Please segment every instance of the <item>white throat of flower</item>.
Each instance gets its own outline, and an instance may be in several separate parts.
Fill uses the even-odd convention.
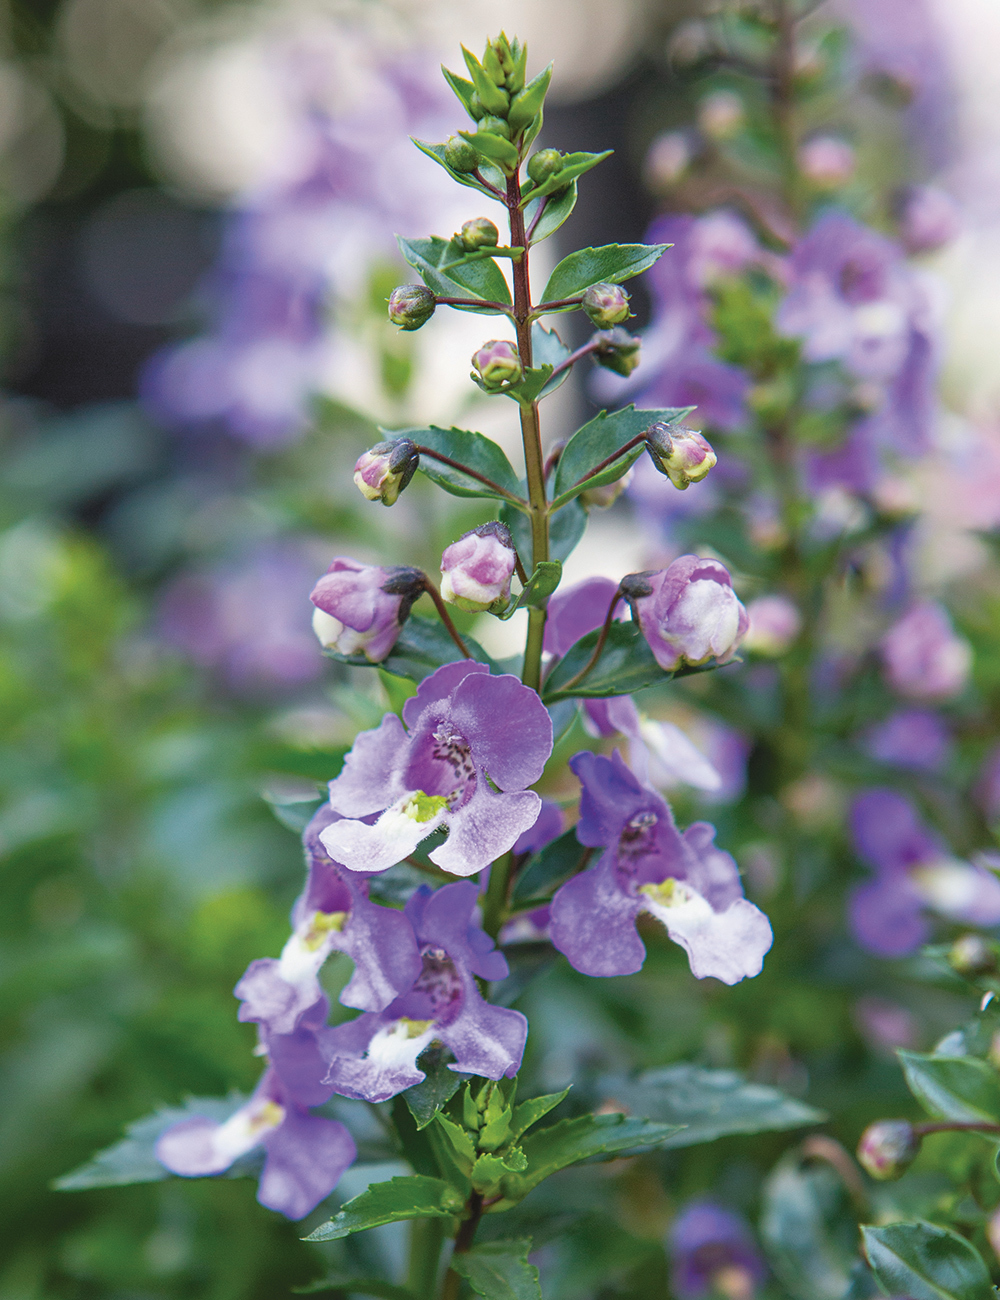
[[[279,962],[278,973],[288,984],[296,985],[317,975],[336,943],[336,936],[341,933],[348,918],[348,912],[323,912],[318,910],[309,913],[305,920],[298,926],[284,946]]]
[[[415,1020],[408,1017],[402,1017],[377,1031],[370,1041],[366,1055],[368,1060],[382,1069],[395,1069],[404,1065],[416,1069],[416,1059],[434,1037],[435,1020]]]
[[[259,1144],[266,1135],[278,1127],[284,1120],[286,1113],[285,1108],[273,1100],[264,1098],[252,1101],[238,1110],[215,1131],[211,1138],[213,1151],[218,1158],[218,1166],[223,1169]]]

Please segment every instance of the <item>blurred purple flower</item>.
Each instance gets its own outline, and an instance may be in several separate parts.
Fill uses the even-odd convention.
[[[923,709],[907,709],[898,711],[870,730],[865,737],[865,744],[870,754],[881,762],[904,768],[922,771],[939,771],[948,761],[951,745],[950,731],[943,719],[936,713]]]
[[[995,746],[989,752],[983,762],[973,791],[975,800],[988,822],[993,823],[1000,819],[1000,746]]]
[[[916,185],[905,187],[897,197],[895,207],[901,239],[908,252],[915,254],[937,250],[957,237],[961,228],[961,217],[957,203],[948,193],[934,186]]]
[[[767,1278],[767,1269],[746,1222],[741,1216],[710,1200],[697,1200],[687,1204],[671,1225],[667,1244],[672,1261],[671,1286],[677,1300],[696,1300],[713,1295],[724,1295],[735,1300],[751,1300]]]
[[[972,652],[968,642],[955,634],[949,615],[941,605],[931,601],[923,601],[913,606],[882,638],[880,647],[888,682],[899,694],[916,700],[933,701],[953,698],[964,689],[972,667]]]

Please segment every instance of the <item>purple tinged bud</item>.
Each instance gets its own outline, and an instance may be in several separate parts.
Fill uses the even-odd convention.
[[[436,299],[432,291],[422,285],[409,284],[400,286],[393,290],[388,301],[388,313],[390,321],[406,331],[412,331],[421,328],[434,313],[436,305]]]
[[[822,135],[805,142],[799,149],[798,162],[803,175],[817,188],[831,190],[841,187],[853,176],[856,166],[855,152],[849,143],[837,137]]]
[[[660,422],[650,427],[646,434],[646,447],[656,469],[668,478],[677,489],[684,490],[693,482],[700,482],[717,463],[717,457],[708,441],[698,432],[681,428],[671,428],[668,423]]]
[[[744,648],[768,657],[778,657],[784,654],[797,638],[802,624],[801,614],[795,605],[785,596],[776,594],[759,597],[747,606],[749,626],[744,643]]]
[[[894,205],[902,241],[908,252],[915,254],[934,251],[955,239],[961,229],[961,220],[957,204],[945,191],[931,186],[907,186],[899,193]]]
[[[461,174],[467,174],[475,171],[480,163],[480,156],[472,144],[459,136],[451,136],[444,146],[444,157],[447,164],[452,170]]]
[[[548,148],[537,151],[529,160],[527,167],[528,176],[536,185],[540,185],[562,170],[564,164],[562,154],[554,148]]]
[[[319,579],[309,598],[316,608],[313,618],[314,630],[323,647],[348,656],[363,653],[371,663],[381,662],[389,655],[414,602],[424,589],[425,577],[421,570],[401,566],[387,567],[362,565],[348,557],[336,557],[326,574]]]
[[[504,524],[493,521],[468,532],[444,550],[441,563],[441,594],[444,600],[464,610],[479,612],[495,607],[504,608],[509,600],[511,578],[515,567],[516,553],[509,530]]]
[[[594,334],[592,341],[596,346],[592,355],[598,364],[624,377],[628,377],[640,363],[641,339],[616,326],[616,328]]]
[[[720,562],[693,556],[681,556],[665,570],[628,575],[622,580],[621,588],[658,664],[666,671],[674,671],[684,664],[699,665],[714,657],[720,665],[731,661],[749,625],[747,612],[733,590],[730,574]]]
[[[505,386],[519,382],[523,375],[523,371],[516,345],[509,340],[489,340],[473,355],[472,364],[486,390],[500,392]]]
[[[452,238],[468,251],[475,251],[482,248],[495,247],[499,244],[499,231],[495,223],[484,217],[479,217],[465,222],[458,233]]]
[[[899,1178],[912,1163],[920,1151],[920,1140],[912,1124],[905,1120],[883,1120],[870,1125],[862,1135],[857,1148],[857,1159],[864,1169],[874,1178],[881,1181]]]
[[[354,481],[364,497],[371,501],[380,501],[387,506],[393,505],[403,490],[407,487],[419,465],[419,454],[414,443],[408,437],[378,443],[360,457],[355,466]]]
[[[619,285],[602,282],[592,286],[584,292],[581,305],[593,325],[599,329],[604,329],[621,324],[630,316],[628,293]]]

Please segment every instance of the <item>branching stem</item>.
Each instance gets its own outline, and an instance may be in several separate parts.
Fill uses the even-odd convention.
[[[447,607],[438,590],[425,574],[423,588],[431,598],[446,629],[465,659],[473,658],[456,628]]]

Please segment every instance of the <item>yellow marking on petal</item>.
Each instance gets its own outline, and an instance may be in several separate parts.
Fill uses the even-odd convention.
[[[415,1020],[408,1017],[402,1017],[395,1023],[405,1028],[407,1038],[418,1038],[427,1031],[434,1022],[433,1020]]]
[[[449,806],[449,798],[445,796],[430,796],[421,791],[416,791],[402,808],[403,813],[419,823],[428,822]]]
[[[303,934],[301,940],[305,948],[310,951],[316,951],[321,947],[330,932],[339,932],[343,930],[348,915],[345,911],[331,912],[316,911],[312,916],[308,927]]]
[[[285,1118],[285,1109],[279,1104],[270,1099],[259,1104],[248,1116],[248,1128],[251,1134],[256,1135],[269,1131],[279,1126]]]
[[[646,895],[654,902],[664,906],[675,906],[688,901],[687,891],[682,888],[678,888],[679,882],[674,878],[668,877],[658,884],[651,883],[639,887],[638,892]]]

